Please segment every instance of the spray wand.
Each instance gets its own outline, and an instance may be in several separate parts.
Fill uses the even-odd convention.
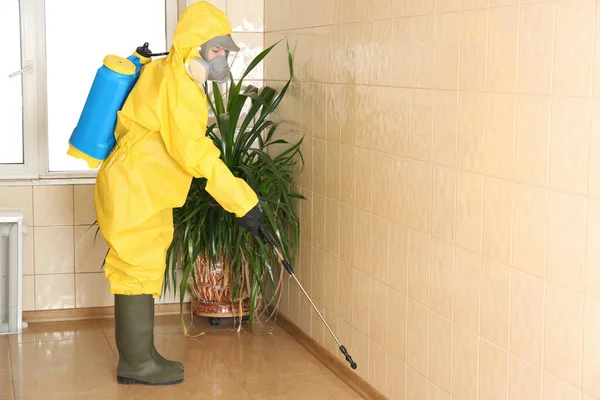
[[[289,262],[284,258],[271,236],[266,232],[261,225],[259,228],[259,234],[263,241],[269,245],[275,252],[279,258],[283,265],[286,270],[290,275],[296,282],[319,316],[337,343],[341,352],[345,357],[345,359],[349,362],[352,369],[356,369],[357,365],[352,359],[352,358],[348,353],[346,349],[340,342],[327,323],[315,305],[310,297],[302,286],[299,281],[296,277]]]

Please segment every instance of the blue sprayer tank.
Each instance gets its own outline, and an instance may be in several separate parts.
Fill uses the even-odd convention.
[[[143,66],[151,61],[151,56],[146,43],[143,47],[139,47],[128,59],[115,55],[108,55],[104,58],[102,66],[98,69],[78,122],[69,140],[68,154],[73,157],[85,160],[90,168],[94,169],[98,167],[106,157],[110,154],[116,143],[114,135],[117,119],[117,112],[121,110],[128,96],[138,79]]]

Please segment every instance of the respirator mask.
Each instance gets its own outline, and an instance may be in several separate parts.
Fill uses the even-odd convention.
[[[193,51],[189,58],[185,63],[185,68],[192,79],[200,86],[204,85],[209,80],[221,83],[227,80],[229,76],[231,66],[240,49],[235,43],[229,34],[212,38]]]

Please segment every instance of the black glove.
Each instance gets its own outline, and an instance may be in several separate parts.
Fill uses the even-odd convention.
[[[263,216],[257,205],[252,209],[248,213],[242,217],[237,219],[237,223],[248,231],[255,236],[259,236],[259,227],[262,227],[264,220]]]

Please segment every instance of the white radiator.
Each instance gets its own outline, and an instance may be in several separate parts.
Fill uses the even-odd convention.
[[[0,211],[0,335],[5,334],[20,333],[23,327],[22,316],[22,280],[23,216],[22,212],[16,211]]]

